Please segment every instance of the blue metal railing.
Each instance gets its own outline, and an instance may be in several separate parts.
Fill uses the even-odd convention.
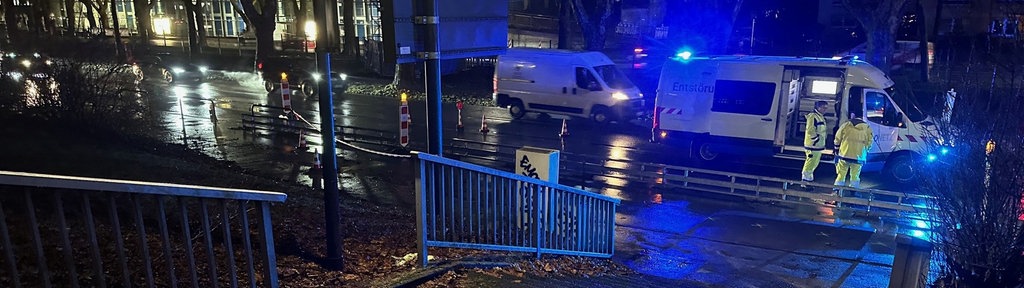
[[[3,258],[0,273],[0,287],[279,287],[270,208],[271,204],[285,202],[287,194],[274,192],[30,173],[0,171],[0,242]]]
[[[421,265],[427,265],[427,248],[432,247],[464,248],[536,253],[537,257],[544,253],[579,256],[610,257],[614,251],[615,210],[620,201],[614,198],[532,178],[423,153],[415,153],[418,164],[416,187],[418,247]]]

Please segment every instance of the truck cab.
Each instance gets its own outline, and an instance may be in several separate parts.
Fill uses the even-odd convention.
[[[861,111],[876,136],[863,170],[868,171],[884,170],[884,174],[901,183],[912,182],[917,175],[918,161],[928,156],[936,143],[936,124],[907,97],[896,92],[893,81],[878,69],[865,62],[851,59],[751,56],[710,56],[666,61],[659,83],[651,140],[665,140],[669,138],[682,138],[692,142],[692,155],[702,160],[714,160],[721,154],[757,155],[802,160],[806,149],[802,146],[805,124],[804,115],[812,111],[815,101],[827,101],[833,108],[824,114],[829,132],[823,159],[831,159],[834,135],[840,124],[849,120],[850,112],[856,109]]]
[[[504,55],[499,56],[494,75],[494,88],[493,99],[498,106],[508,108],[511,116],[517,120],[529,112],[557,114],[575,117],[589,118],[598,123],[632,120],[642,115],[643,101],[639,90],[614,64],[607,56],[599,52],[585,51],[587,52],[550,49],[512,48]]]

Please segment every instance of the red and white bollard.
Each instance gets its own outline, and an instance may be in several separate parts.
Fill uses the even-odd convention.
[[[407,101],[407,94],[402,92],[401,96],[400,115],[399,114],[400,126],[400,144],[403,148],[408,146],[409,142],[409,127],[411,123],[411,118],[409,114],[409,109]]]
[[[305,131],[304,129],[300,129],[300,131],[298,135],[298,149],[303,151],[307,151],[308,149],[307,143],[305,139]]]
[[[463,103],[461,100],[456,103],[456,107],[458,112],[458,117],[457,130],[461,132],[464,128],[464,127],[462,119],[462,114],[461,112],[463,108]]]
[[[485,115],[482,115],[482,119],[480,131],[482,133],[489,133],[489,129],[487,124],[486,117]]]
[[[281,87],[282,107],[287,111],[291,111],[291,98],[290,100],[291,95],[290,86],[287,77],[287,73],[281,73]]]

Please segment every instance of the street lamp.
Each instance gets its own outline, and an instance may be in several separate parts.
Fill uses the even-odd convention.
[[[158,18],[153,20],[153,24],[154,32],[158,35],[164,36],[170,33],[171,27],[170,18]]]

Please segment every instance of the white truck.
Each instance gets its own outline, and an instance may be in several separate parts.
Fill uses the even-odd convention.
[[[888,76],[868,63],[849,57],[839,59],[817,58],[754,56],[711,56],[707,57],[677,57],[664,63],[657,92],[653,121],[652,140],[665,142],[675,137],[690,141],[690,155],[706,161],[714,160],[722,154],[769,156],[803,160],[805,152],[803,144],[805,121],[803,115],[812,111],[814,102],[823,100],[831,104],[831,109],[825,114],[829,131],[824,159],[831,159],[833,138],[838,125],[848,120],[852,108],[862,110],[875,135],[875,142],[869,153],[865,171],[883,170],[884,174],[901,183],[913,182],[918,174],[920,160],[934,160],[936,124],[905,96],[895,93],[894,83]]]
[[[615,121],[627,121],[643,115],[643,97],[639,90],[615,65],[607,56],[600,52],[526,48],[513,48],[507,50],[506,54],[499,56],[494,75],[494,88],[493,99],[498,106],[507,107],[512,117],[516,119],[522,118],[527,112],[549,113],[588,118],[600,123]]]

